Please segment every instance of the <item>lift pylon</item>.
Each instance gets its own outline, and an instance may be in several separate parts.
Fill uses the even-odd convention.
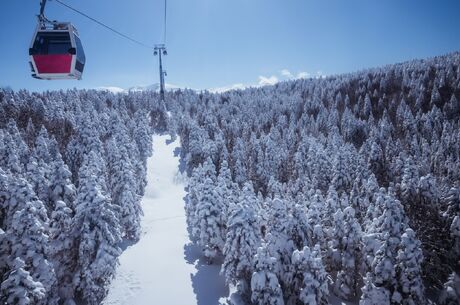
[[[155,56],[159,55],[159,63],[160,83],[160,97],[163,102],[164,102],[164,98],[165,82],[164,77],[167,76],[167,72],[163,70],[162,61],[162,55],[166,56],[167,54],[166,48],[165,44],[156,44],[154,48],[154,54]]]

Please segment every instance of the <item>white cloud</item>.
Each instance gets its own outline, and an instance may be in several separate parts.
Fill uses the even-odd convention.
[[[295,75],[291,73],[288,69],[284,69],[280,71],[281,75],[282,76],[289,79],[301,79],[310,77],[310,73],[306,72],[307,71],[302,71],[298,73]]]
[[[259,76],[259,80],[258,85],[260,86],[273,85],[277,83],[279,81],[277,77],[273,75],[274,76],[269,77]]]
[[[300,72],[298,73],[296,78],[299,79],[307,78],[311,75],[307,72],[303,71],[304,72]]]
[[[287,69],[283,69],[282,71],[281,69],[281,75],[288,78],[294,78],[293,74],[288,70]]]
[[[215,93],[220,93],[233,90],[242,90],[251,87],[260,87],[265,86],[274,85],[279,82],[279,78],[275,75],[273,75],[268,77],[264,76],[259,76],[257,84],[247,84],[239,83],[221,87],[206,89],[210,92]],[[287,69],[282,69],[279,73],[283,80],[283,77],[291,80],[296,79],[302,79],[311,77],[311,74],[305,71],[302,71],[294,75]],[[320,78],[325,77],[320,70],[313,77]]]

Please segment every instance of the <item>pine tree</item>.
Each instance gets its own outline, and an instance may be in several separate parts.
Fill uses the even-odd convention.
[[[415,233],[412,229],[408,228],[402,236],[401,239],[401,245],[396,260],[396,275],[398,279],[398,290],[402,297],[402,305],[422,305],[426,303],[424,287],[421,276],[421,266],[423,259],[420,241],[416,238]]]
[[[47,130],[44,126],[42,126],[37,137],[35,141],[35,144],[34,151],[36,155],[38,160],[44,164],[39,164],[43,166],[45,164],[49,164],[51,160],[49,149],[50,140],[49,137]]]
[[[138,240],[140,236],[140,217],[142,214],[142,210],[140,204],[140,199],[136,191],[136,180],[134,170],[128,155],[128,152],[123,145],[118,145],[115,139],[109,141],[108,146],[109,162],[108,167],[111,173],[110,176],[110,184],[112,199],[112,203],[119,206],[120,210],[119,218],[123,229],[124,238],[135,241]]]
[[[404,168],[404,172],[402,177],[401,188],[401,194],[403,199],[408,203],[416,200],[418,194],[418,190],[417,188],[419,180],[419,175],[416,167],[412,159],[410,157],[406,162]]]
[[[26,269],[24,261],[18,257],[13,261],[12,270],[5,276],[5,280],[1,284],[0,302],[7,304],[29,305],[38,304],[45,304],[46,296],[46,290],[40,282],[34,280]]]
[[[361,256],[361,247],[362,233],[361,228],[355,216],[355,210],[351,207],[346,207],[343,212],[344,216],[343,220],[344,222],[343,235],[339,243],[342,247],[341,260],[341,268],[337,274],[337,278],[335,284],[335,289],[336,293],[346,299],[349,299],[358,294],[358,284],[360,280]]]
[[[362,289],[362,295],[358,305],[390,305],[390,294],[388,290],[383,287],[378,287],[372,283],[372,279],[371,281],[372,276],[368,273],[364,279],[365,283],[364,287]]]
[[[292,215],[290,215],[289,222],[287,228],[289,238],[293,241],[294,244],[297,249],[301,249],[305,246],[309,244],[308,235],[314,230],[310,226],[307,216],[307,210],[304,205],[300,204],[295,204],[292,209]],[[304,201],[305,199],[301,200]]]
[[[249,204],[247,199],[244,201],[240,202],[231,213],[227,226],[227,234],[223,253],[225,257],[222,267],[221,272],[226,278],[226,282],[235,284],[241,281],[243,293],[248,293],[247,289],[253,272],[253,259],[257,249],[260,244],[261,237],[254,207]]]
[[[29,152],[29,148],[24,141],[18,129],[16,122],[12,119],[10,119],[6,127],[9,134],[11,136],[12,144],[11,146],[15,147],[19,161],[21,164],[25,164],[27,161]]]
[[[193,242],[197,242],[199,237],[199,226],[198,219],[195,217],[196,213],[196,208],[199,201],[199,197],[201,193],[201,189],[203,186],[203,182],[204,178],[202,166],[200,165],[193,170],[187,186],[188,191],[185,202],[185,208],[187,225],[191,241]]]
[[[320,210],[324,202],[321,195],[319,191],[316,192],[311,200],[308,205],[307,212],[307,217],[309,225],[308,234],[309,246],[311,247],[318,243],[324,245],[326,241],[324,237],[325,233],[321,222],[322,220]]]
[[[53,207],[50,203],[50,183],[47,177],[48,175],[47,171],[48,167],[45,168],[41,166],[42,162],[38,162],[36,156],[32,155],[29,159],[29,161],[26,166],[26,175],[27,179],[31,184],[35,193],[42,202],[46,205],[50,211]]]
[[[265,305],[284,305],[283,294],[275,272],[276,258],[271,257],[265,244],[261,244],[263,245],[257,249],[257,253],[254,257],[255,270],[251,278],[251,299],[254,304]]]
[[[457,305],[460,298],[460,276],[455,272],[453,272],[449,277],[447,282],[444,284],[444,288],[441,293],[440,296],[439,301],[440,305]]]
[[[0,132],[0,166],[5,170],[17,175],[21,175],[24,170],[23,165],[20,161],[20,157],[18,153],[18,149],[12,138],[8,133],[3,133],[1,129]]]
[[[340,200],[336,190],[334,186],[330,185],[327,195],[327,197],[324,204],[318,204],[319,207],[322,207],[322,224],[325,231],[328,239],[332,238],[332,232],[334,221],[334,214],[340,206]],[[320,194],[318,194],[317,199],[320,199]]]
[[[455,216],[451,224],[450,229],[451,235],[454,240],[454,250],[457,255],[460,255],[460,215],[456,215],[458,216]]]
[[[46,209],[41,201],[35,195],[30,185],[25,179],[19,178],[10,185],[11,192],[11,197],[9,201],[11,217],[6,231],[7,237],[11,245],[10,257],[17,257],[22,259],[34,281],[39,282],[44,288],[46,293],[46,297],[41,304],[56,304],[57,300],[55,293],[56,277],[53,267],[48,255],[49,251],[48,220]]]
[[[319,245],[316,245],[312,252],[308,246],[304,247],[302,251],[295,250],[292,255],[292,261],[295,266],[297,271],[301,276],[302,282],[298,297],[300,303],[310,305],[321,305],[328,304],[328,300],[329,294],[327,274],[322,262],[320,249]]]
[[[364,243],[364,254],[366,258],[367,270],[369,271],[366,276],[366,293],[363,293],[361,300],[363,303],[368,298],[372,299],[374,294],[381,295],[390,295],[391,304],[401,302],[402,298],[401,294],[397,290],[396,267],[396,258],[397,252],[400,246],[401,237],[407,228],[407,220],[402,207],[398,200],[395,199],[393,194],[390,191],[389,194],[381,195],[378,199],[377,203],[382,211],[381,215],[377,217],[367,229],[367,234],[363,237]],[[388,292],[383,293],[384,289]]]
[[[335,191],[336,191],[340,194],[341,192],[348,191],[351,182],[350,173],[349,175],[350,170],[346,165],[346,160],[340,152],[337,156],[334,161],[334,165],[333,169],[334,173],[334,176],[332,180],[332,184],[334,187]]]
[[[99,165],[95,161],[100,158],[94,150],[88,156],[80,170],[79,177],[79,184],[75,207],[75,216],[72,223],[73,230],[72,237],[76,240],[76,244],[78,248],[77,272],[74,276],[75,289],[78,297],[80,297],[90,304],[98,304],[106,294],[108,281],[114,273],[117,263],[117,259],[121,251],[117,245],[121,240],[121,231],[120,222],[118,218],[120,211],[118,207],[110,202],[110,198],[105,195],[99,183],[103,180],[95,176],[93,172],[98,172],[100,168],[93,168],[92,165]]]
[[[218,198],[220,205],[223,209],[222,213],[224,216],[224,226],[227,221],[229,216],[229,212],[233,209],[236,203],[237,198],[235,192],[237,185],[232,181],[231,172],[229,168],[226,160],[223,160],[220,167],[219,174],[217,178],[217,185],[216,190]],[[226,232],[224,231],[223,239],[225,239]]]
[[[35,137],[36,139],[36,134],[35,127],[31,118],[29,118],[25,133],[25,138],[24,136],[27,145],[29,146],[27,147],[32,147],[34,143]]]
[[[221,253],[224,245],[224,240],[222,239],[225,228],[223,213],[223,207],[219,201],[217,193],[213,182],[210,178],[206,178],[202,187],[196,208],[195,216],[199,223],[199,238],[198,242],[203,249],[206,256],[210,262],[219,254]]]
[[[3,278],[3,275],[6,273],[9,268],[9,264],[11,263],[10,259],[9,254],[11,251],[11,245],[9,242],[7,234],[0,228],[0,274],[2,274],[2,277],[0,277],[0,282]]]
[[[57,201],[55,204],[55,208],[51,215],[50,224],[50,257],[53,264],[59,286],[59,297],[63,300],[73,298],[72,276],[76,267],[75,263],[77,259],[76,255],[76,251],[73,251],[75,246],[75,241],[71,236],[72,215],[73,213],[71,209],[66,205],[64,201]]]
[[[288,201],[278,197],[276,194],[274,200],[267,200],[266,206],[269,207],[267,227],[268,227],[268,233],[265,238],[268,242],[267,246],[270,252],[276,259],[275,272],[283,290],[283,294],[287,299],[292,294],[291,287],[291,279],[292,263],[291,261],[292,253],[296,248],[294,241],[290,235],[292,231],[291,228],[295,227],[294,220],[288,208]]]
[[[139,149],[140,155],[142,160],[145,160],[153,154],[152,146],[153,148],[152,141],[152,137],[150,133],[150,127],[147,114],[144,110],[138,110],[134,115],[135,128],[133,133],[134,139]]]
[[[74,207],[73,206],[76,194],[76,190],[75,186],[72,182],[72,174],[67,166],[64,162],[61,155],[57,153],[56,160],[52,163],[49,182],[50,197],[54,204],[55,205],[57,201],[62,201],[70,208]]]

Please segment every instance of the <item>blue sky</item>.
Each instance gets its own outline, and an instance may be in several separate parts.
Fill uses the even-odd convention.
[[[248,85],[271,82],[301,75],[315,76],[318,72],[327,75],[352,71],[412,59],[432,56],[460,50],[460,1],[456,0],[325,0],[168,0],[168,16],[167,43],[169,54],[164,63],[168,73],[167,83],[197,89],[224,87],[236,84]],[[71,88],[92,88],[104,86],[115,86],[125,88],[137,85],[145,85],[158,82],[157,59],[153,57],[152,52],[117,36],[103,28],[53,1],[49,1],[47,8],[47,17],[64,21],[72,21],[78,28],[85,48],[87,60],[83,81],[42,81],[31,78],[28,65],[28,48],[36,22],[39,0],[2,0],[2,17],[0,21],[0,86],[10,85],[14,90],[24,88],[32,90]],[[62,0],[93,17],[140,41],[153,44],[161,41],[163,29],[163,0]]]

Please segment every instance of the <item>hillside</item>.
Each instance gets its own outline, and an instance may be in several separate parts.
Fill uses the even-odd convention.
[[[186,207],[192,241],[201,246],[210,261],[217,257],[223,258],[222,270],[228,283],[239,286],[241,298],[258,304],[305,304],[325,304],[332,293],[349,300],[360,300],[360,304],[425,304],[429,294],[435,301],[443,287],[454,287],[440,297],[458,301],[458,280],[460,245],[460,125],[460,53],[319,79],[290,81],[267,87],[228,92],[218,95],[208,93],[176,92],[169,97],[179,116],[176,122],[182,145],[182,158],[191,177]]]
[[[283,82],[270,86],[214,94],[206,91],[178,90],[166,92],[166,105],[160,104],[157,92],[147,91],[114,94],[106,91],[76,90],[35,93],[0,88],[0,302],[7,304],[99,304],[107,295],[111,280],[118,273],[118,258],[127,245],[143,246],[141,201],[145,192],[148,157],[155,153],[151,134],[167,132],[180,141],[180,167],[186,180],[185,212],[191,248],[201,250],[200,264],[207,261],[212,271],[219,268],[231,292],[229,304],[327,304],[337,299],[363,305],[380,304],[457,304],[460,297],[460,67],[459,52],[443,56],[317,79],[302,79]],[[161,258],[165,266],[180,254]],[[166,185],[165,190],[179,188]]]

